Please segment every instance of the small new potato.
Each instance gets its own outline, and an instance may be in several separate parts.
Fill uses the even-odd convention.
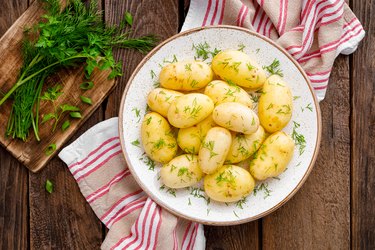
[[[262,126],[259,126],[257,131],[255,133],[246,135],[247,134],[236,133],[232,135],[232,144],[227,156],[226,162],[231,164],[240,162],[248,158],[256,152],[265,139],[266,135],[265,131]]]
[[[163,67],[160,73],[159,80],[162,87],[175,90],[188,91],[204,88],[207,84],[213,80],[214,74],[210,66],[203,62],[187,60],[188,61],[182,61],[169,64]]]
[[[295,145],[293,139],[289,135],[282,131],[273,134],[268,137],[261,146],[259,150],[255,155],[254,159],[250,162],[250,172],[252,176],[258,180],[264,180],[271,177],[275,177],[284,172],[293,155]]]
[[[168,112],[168,120],[172,126],[179,128],[187,128],[192,126],[200,122],[210,115],[214,108],[214,104],[212,100],[207,96],[203,94],[197,93],[192,93],[181,96],[174,101],[170,106]]]
[[[254,61],[246,54],[243,52],[235,50],[226,50],[219,53],[213,58],[212,63],[212,68],[216,75],[217,75],[222,79],[226,81],[230,81],[242,87],[253,89],[256,89],[262,87],[266,79],[266,75],[264,70]]]
[[[206,135],[201,145],[198,156],[199,164],[203,172],[207,174],[210,174],[214,172],[223,165],[229,150],[232,142],[231,133],[227,129],[219,127],[214,127],[209,130]]]
[[[216,124],[213,120],[212,116],[210,114],[208,117],[199,123],[191,127],[187,128],[183,128],[179,129],[178,135],[177,138],[177,142],[181,149],[187,153],[194,154],[198,154],[201,144],[206,135],[209,130],[210,129],[216,126]]]
[[[228,129],[232,131],[238,132],[246,134],[251,134],[257,131],[259,126],[259,121],[258,117],[255,112],[244,105],[239,103],[233,102],[229,102],[227,103],[223,103],[215,107],[213,114],[213,118],[215,122],[219,125]]]
[[[235,202],[248,195],[252,192],[255,186],[255,182],[253,178],[249,172],[240,167],[233,165],[225,165],[214,173],[204,177],[204,189],[207,195],[212,199],[216,201],[223,202]]]
[[[155,112],[151,112],[146,114],[143,120],[141,128],[141,138],[143,147],[146,153],[151,159],[162,163],[166,163],[173,159],[177,152],[178,147],[177,144],[176,139],[173,134],[170,126],[168,122],[164,117],[159,114]]]
[[[211,82],[206,86],[204,94],[205,94],[211,98],[214,102],[215,106],[221,104],[221,103],[232,102],[237,102],[243,104],[249,108],[253,108],[253,102],[249,95],[246,91],[239,87],[238,86],[230,85],[224,81],[220,80],[215,80]]]
[[[199,182],[203,178],[203,173],[200,168],[198,162],[198,156],[191,154],[185,154],[176,157],[162,167],[160,171],[160,175],[162,183],[171,188],[182,188],[191,186]]]
[[[147,103],[151,110],[156,112],[160,114],[165,117],[167,117],[168,111],[169,108],[172,102],[178,97],[183,95],[182,93],[175,91],[162,88],[155,88],[148,94]]]
[[[277,75],[273,75],[268,78],[263,87],[263,92],[259,98],[258,109],[259,116],[260,122],[267,132],[272,133],[279,131],[285,127],[289,122],[292,116],[293,106],[293,99],[292,94],[290,89],[282,79]]]

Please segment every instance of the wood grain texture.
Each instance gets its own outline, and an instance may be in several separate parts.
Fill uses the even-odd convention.
[[[261,249],[258,231],[259,223],[261,223],[261,219],[256,221],[247,223],[242,225],[232,226],[222,226],[218,227],[212,226],[205,226],[206,245],[206,249],[212,250],[237,249],[250,249],[254,250]]]
[[[352,117],[351,124],[352,142],[352,191],[352,248],[355,249],[375,249],[375,148],[374,144],[375,140],[375,61],[373,53],[375,49],[375,25],[374,21],[375,9],[375,1],[371,0],[366,1],[356,0],[352,0],[352,9],[362,23],[367,34],[365,38],[361,43],[358,49],[352,56],[352,76],[351,89],[352,101],[351,105]]]
[[[4,148],[0,148],[0,249],[26,249],[29,247],[28,232],[29,228],[28,213],[28,171],[15,159],[9,155]],[[27,8],[27,0],[16,0],[12,1],[4,0],[0,0],[1,11],[0,12],[0,36],[2,36],[6,31]]]
[[[105,18],[107,23],[114,24],[118,24],[123,18],[125,11],[132,13],[134,19],[133,34],[135,36],[139,36],[149,34],[155,34],[159,37],[160,42],[173,35],[178,33],[179,21],[179,0],[146,0],[139,2],[140,1],[105,0]],[[145,55],[129,50],[117,50],[115,54],[116,58],[123,60],[123,64],[124,75],[116,80],[118,84],[113,93],[108,99],[105,113],[105,117],[109,118],[114,116],[118,116],[121,98],[127,82],[134,69]]]
[[[68,119],[68,114],[65,114],[60,121],[56,130],[52,132],[52,120],[44,124],[40,124],[40,133],[41,141],[39,142],[35,139],[32,132],[27,143],[19,140],[14,140],[5,137],[5,130],[11,108],[11,101],[8,101],[0,107],[0,142],[11,154],[32,171],[35,172],[39,170],[57,153],[59,149],[97,108],[113,88],[115,83],[115,80],[108,80],[108,72],[95,70],[91,78],[95,85],[94,88],[85,92],[79,89],[79,84],[85,81],[83,72],[83,68],[68,70],[61,70],[47,81],[46,86],[52,86],[59,83],[63,86],[62,92],[65,93],[57,99],[53,104],[57,107],[62,104],[68,104],[76,106],[80,108],[83,119],[71,119],[71,126],[63,133],[60,128],[64,120]],[[13,85],[19,73],[19,69],[22,63],[22,58],[20,53],[21,41],[23,37],[23,28],[31,25],[39,20],[42,11],[40,1],[35,1],[12,26],[0,40],[0,80],[0,90],[4,93]],[[42,100],[40,109],[41,119],[44,114],[54,112],[54,107],[48,102]],[[48,156],[44,152],[51,143],[56,144],[57,149],[53,154]],[[80,99],[81,94],[92,99],[93,105],[84,104]]]
[[[263,249],[348,249],[350,245],[350,133],[349,129],[350,107],[349,92],[350,88],[349,77],[349,57],[339,56],[334,65],[326,98],[321,104],[322,116],[322,137],[321,146],[318,158],[313,170],[306,182],[295,196],[279,210],[263,219],[263,237],[262,241]]]

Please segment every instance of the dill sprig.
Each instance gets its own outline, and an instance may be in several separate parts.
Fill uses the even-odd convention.
[[[134,49],[144,53],[148,51],[154,46],[156,39],[152,36],[146,36],[138,38],[130,38],[131,33],[122,31],[122,27],[115,27],[107,26],[103,23],[102,14],[98,10],[96,1],[92,1],[87,5],[79,0],[71,0],[66,8],[61,11],[60,0],[43,0],[46,14],[42,15],[42,20],[26,32],[22,47],[23,65],[20,71],[18,79],[11,89],[0,99],[0,107],[9,97],[13,96],[13,104],[7,127],[6,135],[26,141],[32,126],[36,137],[38,140],[39,99],[46,78],[62,68],[76,68],[83,64],[86,78],[90,77],[95,68],[102,70],[110,70],[109,78],[113,78],[122,74],[122,67],[120,62],[116,62],[113,56],[112,49],[116,47]],[[125,21],[129,24],[130,19],[128,14]]]
[[[282,70],[278,67],[280,67],[280,61],[275,58],[271,64],[267,66],[263,66],[263,69],[267,70],[271,75],[279,75],[280,77],[284,77],[283,76]]]
[[[292,136],[291,134],[293,141],[294,139],[295,143],[299,148],[299,155],[302,155],[304,153],[306,146],[306,141],[304,135],[301,134],[297,132],[297,128],[301,127],[300,126],[300,124],[294,121],[293,122],[294,126],[293,127]]]

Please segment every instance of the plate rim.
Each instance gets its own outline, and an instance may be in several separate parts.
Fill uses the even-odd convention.
[[[253,31],[241,27],[228,25],[214,25],[212,26],[198,27],[176,34],[165,40],[158,45],[147,54],[136,67],[128,80],[121,99],[119,112],[118,127],[119,134],[122,153],[125,157],[126,164],[136,182],[149,197],[159,205],[176,216],[188,220],[198,222],[205,225],[222,226],[237,225],[253,221],[261,218],[277,210],[293,197],[306,181],[314,166],[320,149],[322,129],[321,111],[320,108],[319,103],[306,73],[293,57],[280,46],[270,39]],[[135,173],[129,157],[125,149],[124,133],[123,128],[123,115],[125,100],[132,81],[144,64],[163,46],[171,41],[190,34],[204,30],[213,29],[232,29],[241,31],[257,37],[263,40],[281,51],[298,69],[308,84],[309,89],[314,101],[314,105],[317,113],[317,137],[313,155],[306,172],[296,186],[285,198],[269,209],[255,216],[237,220],[225,221],[211,221],[193,218],[180,213],[167,205],[166,203],[159,199],[141,182],[139,177]]]

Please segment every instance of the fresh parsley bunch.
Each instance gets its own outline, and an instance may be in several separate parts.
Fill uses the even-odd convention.
[[[110,70],[109,79],[121,75],[121,63],[114,60],[113,53],[113,47],[135,49],[143,53],[148,52],[155,44],[156,40],[152,35],[138,38],[130,38],[129,32],[123,32],[125,21],[118,27],[109,27],[104,24],[102,14],[98,10],[96,1],[92,1],[88,4],[75,0],[68,1],[67,7],[62,10],[59,0],[43,0],[46,13],[40,22],[25,32],[25,36],[22,47],[23,63],[17,82],[0,100],[1,106],[9,97],[13,96],[13,104],[7,127],[6,135],[26,141],[32,126],[36,137],[38,139],[39,108],[40,96],[46,78],[61,68],[74,68],[84,64],[85,76],[89,79],[95,67],[101,70]],[[129,12],[124,20],[130,25]]]

